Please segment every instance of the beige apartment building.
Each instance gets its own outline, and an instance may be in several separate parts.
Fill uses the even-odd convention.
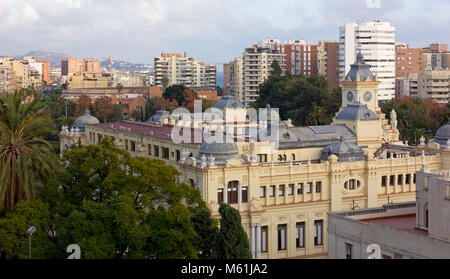
[[[66,83],[68,88],[100,88],[111,87],[113,83],[112,79],[111,74],[107,73],[75,73],[67,77]]]
[[[76,58],[67,58],[62,60],[61,65],[61,75],[64,76],[68,76],[73,74],[90,73],[99,73],[101,72],[100,67],[100,61],[97,60],[92,58],[85,58],[81,60]]]
[[[80,141],[84,144],[98,144],[104,136],[111,138],[116,146],[126,149],[134,156],[146,156],[161,160],[176,167],[179,171],[178,181],[187,183],[198,189],[215,217],[219,217],[218,208],[221,203],[227,203],[240,211],[243,225],[249,237],[253,257],[268,259],[293,258],[326,258],[328,254],[328,212],[379,207],[393,200],[400,203],[416,201],[416,184],[415,173],[426,163],[431,170],[449,168],[450,161],[447,153],[439,151],[446,146],[432,143],[418,149],[400,142],[395,111],[391,111],[391,121],[387,121],[377,103],[376,92],[380,82],[363,60],[360,54],[343,81],[343,105],[329,126],[294,127],[289,120],[282,121],[278,127],[271,121],[251,122],[247,116],[249,112],[242,103],[230,96],[225,96],[213,106],[224,115],[224,121],[204,120],[200,122],[188,121],[175,114],[160,110],[145,123],[124,122],[100,123],[93,117],[88,115],[78,118],[70,130],[66,127],[61,133],[61,151],[65,150],[74,142]],[[173,129],[200,134],[206,126],[209,130],[208,135],[222,135],[224,130],[232,140],[223,142],[191,141],[176,143],[172,139]],[[252,141],[247,130],[258,126],[259,137]],[[440,141],[450,140],[450,134],[437,135]],[[277,137],[271,139],[260,137],[266,133]]]
[[[286,73],[286,54],[282,53],[278,50],[273,49],[269,47],[261,47],[255,44],[254,46],[245,48],[242,58],[243,70],[243,100],[246,106],[255,101],[258,97],[259,85],[263,83],[270,75],[272,62],[276,60],[279,64],[283,72]]]
[[[186,51],[183,57],[178,53],[166,53],[162,52],[160,57],[154,57],[155,80],[155,84],[162,87],[162,80],[165,76],[169,81],[169,85],[181,84],[189,87],[193,86],[200,87],[204,86],[209,87],[216,87],[216,66],[211,64],[207,64],[201,61],[196,61],[193,57],[187,56]]]
[[[8,92],[14,89],[14,82],[13,84],[14,79],[14,75],[13,71],[12,66],[6,66],[0,65],[0,92]]]
[[[224,65],[224,88],[225,93],[235,96],[239,100],[243,101],[244,96],[243,91],[244,93],[243,80],[243,61],[242,57],[238,57],[229,63]]]
[[[425,70],[420,72],[418,76],[418,96],[422,98],[430,98],[442,104],[448,104],[449,99],[450,95],[450,70]]]

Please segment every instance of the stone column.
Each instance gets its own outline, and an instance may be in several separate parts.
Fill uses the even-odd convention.
[[[224,203],[227,204],[228,202],[228,187],[226,186],[228,186],[225,182],[224,187]]]
[[[251,240],[250,238],[251,247],[252,259],[255,259],[255,224],[253,223],[251,223]]]
[[[242,187],[241,182],[239,182],[238,187],[238,207],[240,211],[242,208]]]
[[[256,223],[256,259],[260,259],[261,257],[261,225],[260,223]]]

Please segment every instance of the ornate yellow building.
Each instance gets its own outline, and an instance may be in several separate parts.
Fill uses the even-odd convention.
[[[446,134],[440,136],[440,144],[432,142],[417,148],[410,147],[399,140],[395,112],[391,112],[391,120],[389,124],[376,102],[378,80],[360,55],[343,82],[343,105],[330,125],[310,127],[294,127],[289,121],[282,121],[277,130],[278,140],[249,140],[246,134],[251,125],[243,105],[230,96],[226,96],[214,106],[226,116],[222,128],[233,141],[222,143],[202,141],[195,143],[176,143],[172,138],[173,129],[182,126],[188,127],[195,139],[195,133],[207,127],[212,130],[212,122],[197,123],[184,121],[179,117],[160,111],[145,123],[123,122],[91,124],[98,122],[88,115],[76,122],[76,127],[70,131],[66,128],[61,133],[61,150],[67,149],[71,144],[80,140],[82,144],[96,144],[104,137],[111,137],[116,145],[126,149],[135,156],[147,156],[160,159],[175,166],[180,172],[178,179],[199,188],[213,215],[217,217],[220,203],[227,203],[240,210],[243,225],[250,239],[253,258],[326,258],[328,249],[327,240],[327,212],[378,207],[391,202],[406,202],[415,200],[415,174],[425,163],[432,169],[449,168],[447,145],[441,143],[450,137]],[[272,128],[268,121],[264,126],[266,131]],[[211,134],[220,134],[218,128]]]

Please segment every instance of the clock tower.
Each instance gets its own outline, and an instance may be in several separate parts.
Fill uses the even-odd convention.
[[[370,70],[370,66],[364,62],[362,54],[358,52],[355,64],[351,65],[351,69],[342,81],[342,108],[348,107],[348,104],[358,103],[365,104],[371,110],[377,112],[381,110],[378,106],[377,89],[379,84],[381,83],[378,79],[377,75],[374,75]]]

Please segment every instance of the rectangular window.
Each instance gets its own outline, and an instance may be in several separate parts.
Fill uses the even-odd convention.
[[[280,184],[279,189],[278,195],[280,196],[284,196],[285,194],[285,185],[281,185]]]
[[[155,144],[154,149],[154,155],[155,157],[159,157],[159,146],[156,146]]]
[[[227,195],[228,200],[228,204],[237,204],[238,202],[238,189],[237,185],[235,186],[229,185],[227,189],[228,191],[228,197]]]
[[[296,185],[293,184],[289,184],[288,191],[288,195],[294,195],[294,186]]]
[[[151,144],[148,144],[148,155],[151,156],[152,154]]]
[[[413,184],[416,184],[416,175],[414,172],[413,179]]]
[[[299,248],[304,248],[305,246],[305,223],[303,222],[298,222],[296,225],[296,247]]]
[[[179,161],[180,159],[180,150],[176,150],[176,161]]]
[[[260,189],[260,198],[265,198],[266,196],[266,186],[261,186]]]
[[[223,193],[223,189],[218,189],[218,204],[222,204],[223,202],[223,197],[224,199]]]
[[[275,186],[270,186],[269,191],[269,197],[274,197],[275,191]]]
[[[242,187],[242,203],[247,203],[248,201],[248,187]]]
[[[381,185],[383,187],[387,186],[387,176],[382,176],[382,180]]]
[[[267,162],[267,154],[259,154],[257,155],[258,161],[259,162]]]
[[[312,182],[308,182],[307,185],[306,189],[306,193],[308,194],[312,193]]]
[[[278,225],[278,249],[279,251],[286,250],[286,232],[287,224],[282,224],[284,225]]]
[[[320,246],[323,245],[323,240],[322,242],[323,234],[322,236],[323,230],[323,220],[318,220],[314,222],[315,229],[314,232],[314,242],[316,246]]]
[[[261,252],[264,253],[268,252],[268,227],[266,226],[262,226],[261,229]]]
[[[297,193],[298,195],[302,195],[303,193],[303,183],[298,183],[297,188]]]
[[[397,178],[397,185],[403,185],[403,175],[398,175]]]
[[[316,182],[316,193],[321,193],[321,186],[322,186],[321,182]]]
[[[162,147],[162,157],[163,159],[167,159],[168,161],[169,157],[169,148]]]
[[[389,184],[390,186],[394,186],[395,178],[395,176],[393,175],[390,176],[390,180]]]
[[[135,152],[136,148],[136,145],[134,141],[130,141],[131,143],[131,151],[134,152]]]
[[[125,140],[125,149],[128,150],[128,140]]]
[[[351,244],[346,243],[346,259],[352,259],[352,251],[353,245]]]

